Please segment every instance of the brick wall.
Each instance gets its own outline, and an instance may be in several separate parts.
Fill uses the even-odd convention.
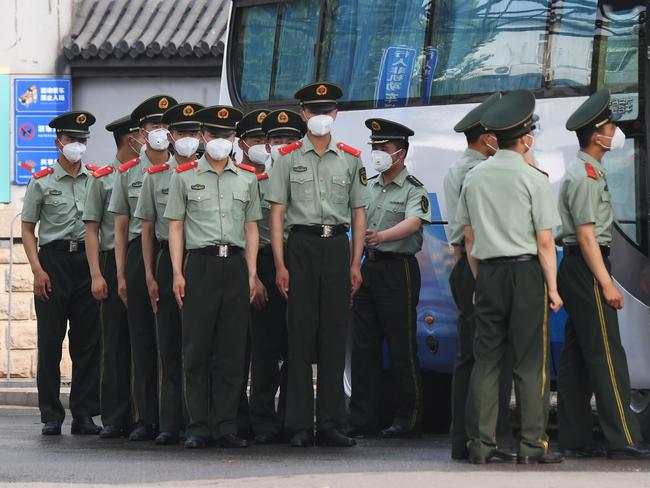
[[[36,377],[37,348],[36,331],[36,321],[33,292],[33,276],[23,248],[21,244],[15,244],[14,248],[12,312],[12,333],[8,344],[7,338],[8,320],[9,276],[9,248],[0,249],[0,275],[3,280],[0,286],[0,377],[6,377],[7,363],[7,348],[11,347],[11,378],[31,379]],[[61,365],[62,373],[62,379],[71,379],[71,363],[67,349],[67,337],[65,339]]]

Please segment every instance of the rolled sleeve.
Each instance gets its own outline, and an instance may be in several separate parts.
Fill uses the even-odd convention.
[[[82,219],[85,222],[91,221],[94,222],[101,222],[104,214],[104,196],[103,187],[99,179],[91,177],[88,184]]]
[[[40,213],[43,200],[43,195],[40,186],[36,182],[36,180],[32,179],[27,187],[22,209],[21,218],[22,222],[37,223],[40,219]]]
[[[424,187],[417,187],[410,191],[408,195],[405,216],[407,218],[412,216],[417,217],[426,223],[430,224],[432,220],[431,215],[431,211],[430,200],[426,190]]]
[[[369,203],[367,188],[367,179],[365,167],[363,166],[362,162],[359,158],[355,158],[355,173],[353,176],[349,197],[350,204],[350,208],[366,207]],[[363,180],[366,183],[362,183]]]
[[[121,215],[130,215],[130,211],[128,201],[127,186],[128,178],[127,173],[118,173],[118,177],[116,178],[108,208],[109,212]]]
[[[288,156],[278,158],[274,165],[271,173],[269,179],[268,191],[264,198],[269,202],[285,205],[288,205],[290,198],[289,174],[290,160],[290,156]]]
[[[181,177],[178,172],[171,175],[170,186],[167,204],[165,210],[164,217],[169,220],[184,220],[186,213],[186,196],[185,187]]]
[[[154,196],[154,189],[153,180],[150,174],[146,173],[143,180],[143,184],[134,215],[137,218],[148,221],[155,221],[156,215],[156,209]]]
[[[561,221],[551,186],[545,176],[544,179],[538,182],[531,194],[531,199],[533,224],[536,231],[551,229],[561,224]]]
[[[577,226],[596,222],[596,215],[601,191],[597,182],[589,178],[581,178],[575,185],[568,194],[568,206],[575,226]]]
[[[245,213],[245,222],[257,221],[262,219],[260,197],[257,179],[252,179],[250,186],[250,193],[251,197],[246,206]]]

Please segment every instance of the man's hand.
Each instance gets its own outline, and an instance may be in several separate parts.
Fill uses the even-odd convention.
[[[253,305],[256,310],[262,310],[266,305],[269,300],[268,292],[263,283],[256,276],[256,291],[255,295],[253,299]]]
[[[355,295],[359,289],[362,283],[362,277],[360,267],[353,264],[350,269],[351,294],[351,295]]]
[[[365,243],[366,247],[370,247],[373,248],[379,246],[383,241],[380,235],[380,233],[372,230],[366,230],[365,237]]]
[[[258,287],[257,282],[259,281],[256,275],[252,275],[254,276],[249,276],[249,303],[251,304],[254,302],[256,294],[258,293]]]
[[[616,285],[612,280],[607,286],[602,287],[604,297],[607,304],[614,308],[618,310],[622,309],[624,305],[624,299],[620,291]]]
[[[556,290],[553,290],[548,292],[549,304],[549,308],[554,312],[558,312],[563,305],[563,302],[561,298]]]
[[[122,301],[125,306],[128,306],[127,301],[127,289],[126,280],[123,278],[118,277],[117,279],[118,289],[118,295]]]
[[[173,280],[173,292],[180,310],[183,308],[183,301],[185,294],[185,289],[186,283],[183,274],[175,274]]]
[[[91,292],[94,298],[99,301],[104,300],[108,298],[108,287],[106,282],[103,276],[100,275],[92,278],[91,285]]]
[[[289,272],[286,267],[276,268],[276,285],[281,295],[286,299],[288,299],[289,285]]]
[[[157,283],[155,279],[152,275],[151,277],[148,277],[146,281],[152,308],[154,314],[157,314],[157,304],[159,300],[159,288]]]
[[[45,271],[42,269],[34,273],[34,293],[35,297],[42,301],[46,301],[50,299],[48,294],[53,290],[49,276]]]

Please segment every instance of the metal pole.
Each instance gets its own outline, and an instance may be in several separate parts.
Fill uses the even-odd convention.
[[[10,237],[9,241],[10,247],[9,252],[8,285],[7,328],[7,336],[6,340],[7,348],[7,355],[6,378],[7,381],[11,379],[11,359],[12,361],[11,353],[12,349],[11,345],[12,335],[12,306],[13,284],[13,264],[14,226],[16,219],[21,216],[21,211],[12,218],[10,225]]]

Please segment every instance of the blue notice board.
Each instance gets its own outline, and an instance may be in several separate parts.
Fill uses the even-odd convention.
[[[16,164],[14,181],[16,185],[27,185],[33,173],[53,165],[57,160],[59,153],[57,150],[15,150],[15,158]]]
[[[375,90],[375,107],[380,108],[401,107],[407,105],[409,98],[409,91],[414,67],[416,59],[417,52],[414,48],[407,46],[394,46],[386,49],[383,54]]]
[[[17,78],[14,80],[15,114],[51,114],[54,116],[71,110],[71,84],[70,79],[60,78]]]

